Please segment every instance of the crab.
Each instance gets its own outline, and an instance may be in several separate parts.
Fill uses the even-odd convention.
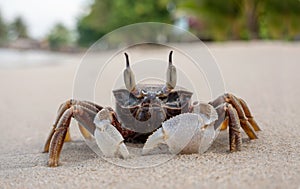
[[[76,119],[83,135],[88,138],[94,137],[98,146],[105,156],[110,157],[120,156],[126,158],[130,155],[125,144],[126,143],[145,143],[142,152],[145,156],[153,149],[160,144],[165,144],[169,147],[169,151],[173,153],[204,153],[215,139],[219,131],[229,128],[229,152],[241,151],[242,143],[241,127],[245,132],[250,140],[258,138],[256,133],[260,128],[254,119],[252,114],[248,106],[244,100],[228,93],[222,95],[209,103],[191,102],[193,93],[181,87],[176,86],[177,80],[176,69],[172,61],[172,57],[173,51],[170,51],[165,84],[136,84],[134,74],[130,66],[128,54],[124,52],[126,61],[126,67],[124,71],[124,81],[126,89],[119,89],[112,91],[116,101],[115,111],[110,107],[102,107],[92,102],[73,99],[68,100],[60,105],[55,121],[44,147],[44,152],[49,152],[48,166],[55,167],[59,165],[59,158],[64,142],[70,140],[69,127],[72,118]]]

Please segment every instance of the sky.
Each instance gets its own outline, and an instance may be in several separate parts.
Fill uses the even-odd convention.
[[[36,39],[41,39],[50,32],[51,28],[57,23],[62,23],[70,29],[75,29],[76,21],[79,16],[88,12],[88,6],[92,0],[0,0],[0,13],[6,22],[10,22],[14,20],[15,17],[20,16],[23,18],[28,28],[28,32],[30,36]]]

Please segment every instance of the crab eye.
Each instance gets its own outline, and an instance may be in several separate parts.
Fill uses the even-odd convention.
[[[147,94],[147,90],[146,92],[143,88],[141,91],[142,96],[146,96]]]
[[[160,96],[164,93],[162,92],[164,91],[160,90],[156,92],[156,96]]]
[[[156,97],[157,97],[161,100],[163,101],[167,99],[167,95],[166,94],[163,90],[160,90],[156,92]]]

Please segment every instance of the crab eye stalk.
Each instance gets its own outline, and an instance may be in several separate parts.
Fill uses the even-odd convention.
[[[129,92],[134,91],[136,86],[134,73],[133,72],[130,67],[128,54],[126,53],[124,53],[126,58],[126,68],[123,73],[124,75],[124,82],[126,87]]]
[[[166,82],[167,80],[166,85],[167,89],[171,90],[171,89],[175,88],[177,80],[177,77],[176,68],[172,63],[172,57],[173,51],[170,51],[169,56],[169,63],[167,71],[167,77]]]

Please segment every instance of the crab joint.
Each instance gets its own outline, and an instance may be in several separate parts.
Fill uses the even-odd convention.
[[[126,68],[123,73],[124,73],[124,82],[127,89],[127,90],[132,91],[136,90],[135,89],[136,84],[135,81],[135,77],[133,72],[130,67],[128,54],[126,53],[124,53],[126,58]]]
[[[169,58],[169,63],[167,71],[167,77],[166,81],[167,79],[166,85],[168,89],[172,89],[175,88],[177,80],[177,77],[176,68],[172,63],[172,57],[173,51],[170,51]]]

